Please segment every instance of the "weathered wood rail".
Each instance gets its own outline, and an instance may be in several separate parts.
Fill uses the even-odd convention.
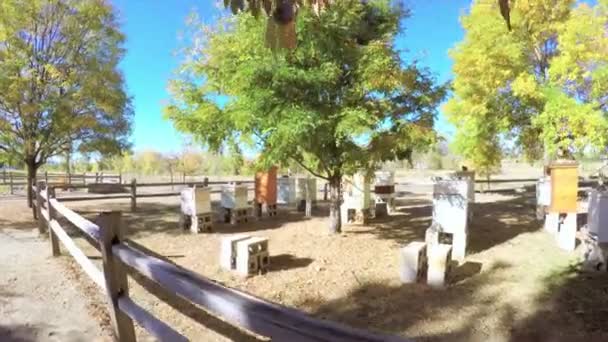
[[[54,189],[41,182],[33,189],[36,200],[35,210],[38,218],[38,227],[41,234],[49,234],[53,256],[60,255],[59,241],[73,257],[83,270],[99,287],[106,294],[109,311],[116,339],[123,342],[135,341],[134,321],[159,341],[188,341],[184,336],[133,301],[129,294],[127,277],[129,272],[134,272],[151,280],[166,290],[169,295],[187,301],[227,322],[233,326],[278,341],[376,341],[405,342],[403,338],[375,333],[312,317],[298,310],[273,303],[244,292],[224,286],[196,273],[165,261],[137,248],[137,244],[124,239],[124,229],[120,212],[105,212],[100,214],[94,223],[82,217],[59,202],[55,195]],[[75,226],[102,255],[102,269],[98,268],[78,247],[57,220],[61,216]]]

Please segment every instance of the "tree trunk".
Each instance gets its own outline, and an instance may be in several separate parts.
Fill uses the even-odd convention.
[[[341,177],[337,176],[330,179],[330,208],[329,229],[330,233],[336,234],[341,232],[341,225],[342,225],[340,212],[341,200],[340,191],[341,193]]]
[[[33,195],[32,193],[33,185],[35,182],[36,175],[38,166],[36,164],[33,158],[27,158],[26,160],[27,174],[27,200],[29,208],[32,208],[33,204]]]

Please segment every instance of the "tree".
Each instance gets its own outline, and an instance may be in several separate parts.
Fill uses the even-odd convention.
[[[135,164],[137,169],[141,174],[148,175],[155,175],[160,173],[162,168],[162,155],[157,151],[151,149],[147,149],[140,152],[136,153],[135,160]]]
[[[179,155],[178,155],[174,153],[168,153],[163,156],[163,163],[165,167],[165,169],[169,172],[171,180],[172,184],[174,180],[174,175],[177,170],[179,166],[180,160]]]
[[[328,180],[331,188],[330,231],[338,233],[341,229],[339,210],[342,176],[354,173],[359,168],[371,168],[379,162],[397,157],[416,147],[428,146],[434,138],[432,127],[438,103],[445,97],[446,87],[437,85],[429,71],[402,60],[393,43],[402,19],[409,13],[402,8],[391,6],[388,0],[362,3],[357,0],[344,0],[336,3],[318,15],[303,9],[298,16],[298,46],[293,50],[272,51],[259,44],[265,35],[263,21],[246,14],[228,18],[213,29],[204,27],[197,33],[196,40],[206,43],[190,48],[188,58],[180,70],[181,77],[171,82],[172,102],[166,109],[166,115],[180,131],[189,132],[214,150],[236,143],[249,143],[262,152],[258,162],[264,167],[287,164],[294,161],[316,176]],[[218,96],[229,100],[219,106]]]
[[[546,159],[559,155],[572,156],[577,151],[588,147],[605,148],[608,125],[606,121],[608,78],[608,39],[606,28],[608,21],[608,1],[601,1],[593,7],[586,4],[575,5],[575,0],[532,0],[511,2],[510,15],[511,30],[501,23],[503,19],[496,13],[497,4],[492,0],[478,0],[473,3],[470,13],[461,18],[466,33],[464,39],[450,52],[454,62],[454,97],[446,104],[446,111],[458,130],[455,144],[459,151],[479,169],[489,171],[501,161],[501,143],[508,140],[521,147],[528,159],[538,159],[544,154]]]
[[[70,151],[99,151],[105,153],[116,153],[129,144],[127,138],[130,131],[132,113],[129,98],[125,93],[123,78],[117,67],[124,53],[121,47],[125,36],[120,32],[113,9],[107,2],[96,0],[3,0],[0,4],[0,150],[18,156],[25,162],[28,172],[28,199],[31,206],[31,188],[37,169],[52,157]]]
[[[296,43],[295,30],[295,23],[297,12],[300,7],[307,6],[317,14],[337,0],[230,0],[224,0],[224,6],[231,9],[234,14],[245,11],[251,12],[254,16],[258,16],[263,12],[269,17],[266,30],[266,43],[272,47],[277,48],[294,48]],[[510,13],[510,0],[498,0],[499,9],[509,31],[511,30]],[[359,0],[362,2],[366,0]]]
[[[184,183],[186,175],[192,175],[201,169],[203,162],[201,153],[196,151],[189,148],[184,148],[181,153],[179,157],[179,162],[177,170],[182,172]]]

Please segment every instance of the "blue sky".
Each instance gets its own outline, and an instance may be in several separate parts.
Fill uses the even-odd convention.
[[[129,93],[134,98],[135,119],[134,132],[132,138],[135,150],[151,148],[164,152],[180,150],[184,141],[183,136],[174,130],[170,122],[162,118],[162,106],[170,98],[166,90],[167,82],[180,62],[175,53],[180,45],[178,37],[185,29],[185,18],[195,9],[204,22],[211,22],[219,13],[214,0],[111,0],[118,10],[123,30],[127,37],[125,46],[127,53],[120,67],[124,73]],[[451,79],[451,61],[448,56],[448,49],[464,37],[459,22],[459,17],[469,6],[471,0],[405,0],[413,15],[405,23],[406,32],[397,39],[397,48],[409,51],[404,52],[408,59],[415,58],[435,72],[440,81]],[[441,115],[436,125],[438,130],[448,136],[455,130]]]

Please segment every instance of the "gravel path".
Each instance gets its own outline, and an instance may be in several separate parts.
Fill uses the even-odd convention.
[[[107,335],[100,327],[98,321],[91,316],[87,309],[87,300],[77,286],[61,259],[51,259],[49,241],[39,238],[36,229],[25,229],[23,221],[18,229],[12,229],[3,225],[0,230],[0,341],[17,341],[21,342],[40,341],[110,341]],[[0,215],[4,210],[0,204]]]

